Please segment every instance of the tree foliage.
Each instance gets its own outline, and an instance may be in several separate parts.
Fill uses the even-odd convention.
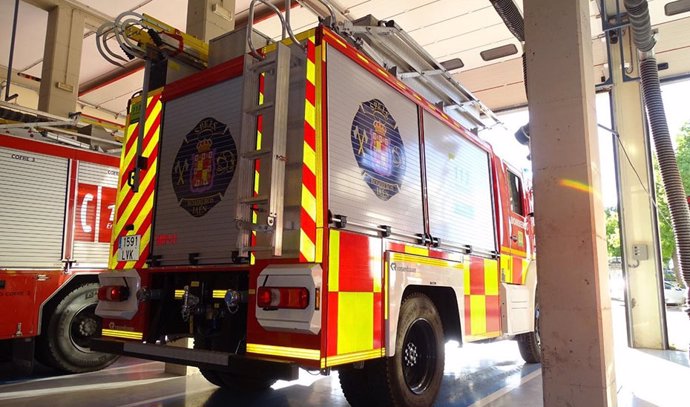
[[[617,257],[621,256],[619,227],[619,221],[617,209],[612,207],[613,208],[606,208],[605,210],[606,222],[607,250],[609,258]]]
[[[666,194],[662,181],[658,163],[656,159],[654,161],[655,183],[656,196],[659,219],[659,224],[662,253],[662,257],[664,264],[668,264],[668,260],[672,258],[676,249],[675,239],[671,221],[671,217]],[[686,194],[690,194],[690,122],[686,122],[682,127],[680,132],[677,136],[676,141],[677,146],[676,155],[680,174]]]

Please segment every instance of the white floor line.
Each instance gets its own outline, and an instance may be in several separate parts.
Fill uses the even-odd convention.
[[[209,383],[206,387],[197,388],[183,392],[168,395],[135,402],[129,404],[118,406],[121,407],[133,407],[145,405],[150,405],[154,403],[170,400],[177,398],[205,392],[211,390],[218,389],[218,387],[213,385]]]
[[[473,403],[469,407],[478,407],[485,406],[510,392],[531,380],[541,375],[541,369],[537,369],[537,370],[521,378],[520,382],[512,384],[501,389]]]
[[[134,363],[129,365],[117,367],[109,367],[103,370],[91,372],[73,374],[61,375],[17,381],[13,380],[8,383],[0,385],[0,387],[15,385],[20,384],[24,385],[28,383],[35,383],[39,382],[61,380],[79,377],[89,375],[108,374],[114,371],[128,369],[137,369],[143,366],[162,363],[160,362],[146,362],[142,363]],[[149,372],[153,370],[145,370]]]
[[[166,381],[178,378],[177,376],[173,377],[166,377],[131,381],[133,380],[128,380],[112,383],[99,383],[95,384],[61,387],[42,389],[32,389],[12,392],[0,393],[0,400],[6,400],[55,395],[70,392],[94,390],[105,390],[123,388],[129,388],[133,386],[149,385],[150,384]]]

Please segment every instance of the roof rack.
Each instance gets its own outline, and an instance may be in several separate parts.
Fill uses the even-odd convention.
[[[420,94],[444,110],[444,112],[475,133],[481,130],[493,127],[501,123],[497,116],[468,90],[451,77],[449,72],[418,43],[392,20],[387,21],[379,20],[370,14],[354,21],[340,20],[333,25],[336,31],[363,52]]]

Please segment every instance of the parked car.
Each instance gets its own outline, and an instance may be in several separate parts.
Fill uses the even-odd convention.
[[[665,301],[666,305],[683,305],[686,301],[686,290],[679,286],[665,280],[664,285],[664,291]]]

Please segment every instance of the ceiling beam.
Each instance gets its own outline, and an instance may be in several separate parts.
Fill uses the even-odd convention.
[[[65,6],[70,7],[83,13],[85,17],[85,26],[90,29],[96,30],[103,24],[107,22],[113,22],[114,18],[76,0],[25,0],[23,1],[44,10],[49,11],[58,6]]]

